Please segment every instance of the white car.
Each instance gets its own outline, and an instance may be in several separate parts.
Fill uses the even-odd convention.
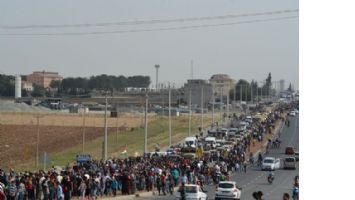
[[[296,116],[296,112],[292,111],[288,114],[291,116]]]
[[[280,169],[280,164],[281,166],[280,162],[281,163],[279,158],[271,157],[265,157],[262,162],[262,164],[261,169],[264,170],[273,170],[273,171],[277,169]]]
[[[216,191],[215,200],[225,199],[229,199],[240,200],[241,198],[241,191],[242,189],[237,186],[236,182],[232,181],[221,181],[218,185]]]
[[[234,136],[238,133],[238,129],[236,128],[230,128],[228,132],[228,136],[231,137],[229,136]]]
[[[207,200],[208,198],[206,193],[199,185],[191,184],[187,184],[185,185],[186,195],[186,200]],[[181,198],[180,194],[182,187],[181,185],[179,189],[176,193],[175,199],[178,200],[182,199]]]
[[[286,157],[284,160],[284,165],[283,163],[284,169],[294,169],[295,171],[296,167],[296,158],[294,157]]]

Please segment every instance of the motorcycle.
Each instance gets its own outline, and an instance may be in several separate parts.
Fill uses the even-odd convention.
[[[273,175],[269,175],[267,178],[268,183],[271,184],[272,184],[273,180],[274,180],[274,176]]]

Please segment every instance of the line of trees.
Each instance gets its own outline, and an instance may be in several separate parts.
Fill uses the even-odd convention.
[[[87,94],[94,90],[107,90],[111,91],[115,90],[118,91],[122,91],[126,88],[129,87],[144,88],[148,88],[151,82],[150,77],[148,76],[139,76],[141,75],[126,77],[121,75],[119,76],[108,75],[102,74],[104,75],[93,76],[89,78],[75,77],[77,78],[69,77],[71,78],[66,78],[61,81],[51,81],[50,88],[57,89],[58,93],[76,95]]]
[[[259,86],[257,81],[253,81],[253,79],[249,84],[249,82],[243,79],[241,79],[237,82],[232,90],[230,90],[230,96],[231,100],[234,100],[234,98],[238,101],[242,100],[243,101],[251,101],[251,98],[255,99],[259,93],[259,95],[261,95],[266,96],[270,94],[272,85],[272,80],[271,73],[269,73],[263,85]]]
[[[15,93],[14,88],[15,88],[14,81],[15,83],[15,78],[14,76],[10,76],[2,74],[0,74],[0,96],[6,96],[4,97],[14,96]]]
[[[33,92],[28,92],[22,89],[22,96],[24,97],[28,96],[39,97],[47,96],[74,95],[79,95],[88,94],[94,90],[98,91],[102,90],[115,91],[123,91],[126,87],[148,88],[151,82],[150,77],[148,76],[139,76],[141,75],[127,77],[123,76],[119,76],[107,75],[103,74],[103,75],[92,76],[89,78],[75,77],[65,78],[61,81],[52,81],[50,84],[50,88],[44,88],[39,85],[33,84]],[[0,74],[0,96],[9,97],[13,97],[15,93],[15,76]],[[26,76],[22,76],[22,80],[26,80]]]

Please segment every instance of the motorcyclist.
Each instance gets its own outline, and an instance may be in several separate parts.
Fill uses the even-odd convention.
[[[271,171],[269,171],[268,177],[267,177],[269,182],[271,183],[274,179],[274,173]]]

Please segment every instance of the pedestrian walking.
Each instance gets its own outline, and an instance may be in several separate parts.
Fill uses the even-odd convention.
[[[243,163],[244,170],[245,174],[247,171],[247,161],[245,159]]]
[[[57,200],[63,200],[64,199],[64,195],[62,187],[60,182],[58,180],[56,184],[57,184],[56,196],[57,194]]]

